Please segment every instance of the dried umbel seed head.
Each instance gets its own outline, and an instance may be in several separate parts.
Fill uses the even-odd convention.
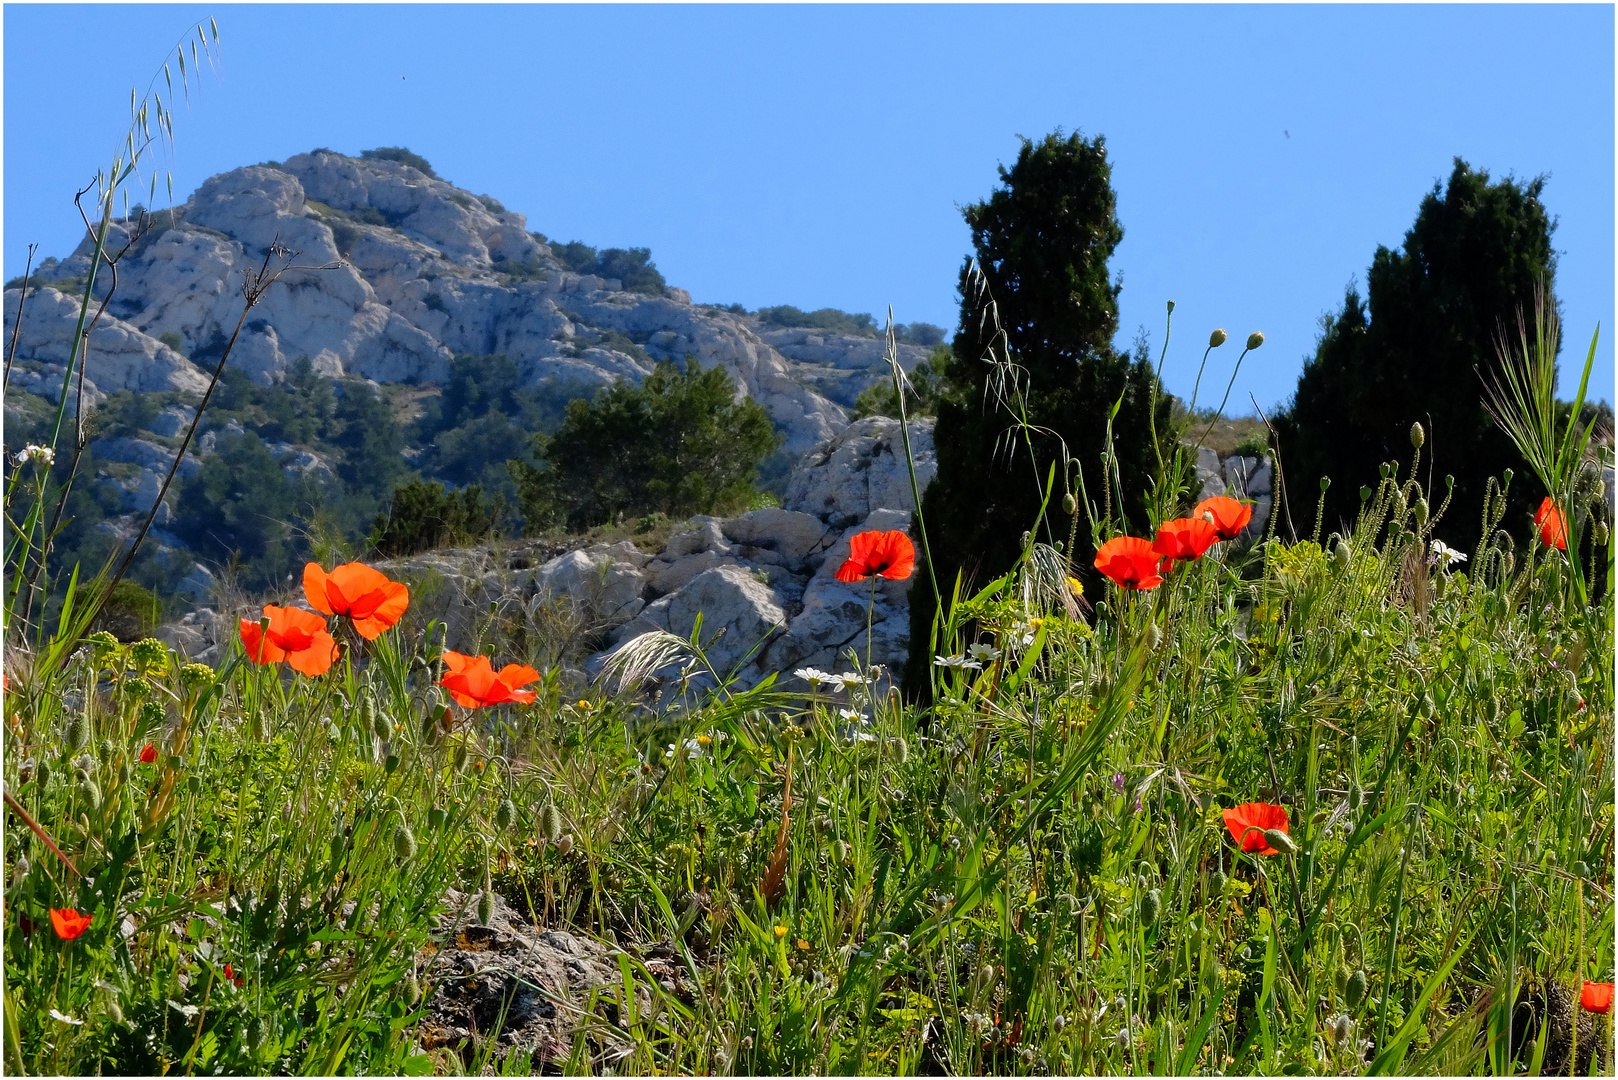
[[[1423,427],[1419,422],[1414,422],[1410,429],[1409,436],[1412,447],[1419,450],[1424,444],[1425,440],[1425,431]]]
[[[1288,833],[1278,829],[1267,829],[1264,835],[1269,846],[1284,854],[1294,854],[1297,850],[1297,846]]]
[[[480,925],[487,926],[491,925],[495,908],[495,897],[491,890],[485,888],[480,895],[477,908],[477,916]]]
[[[1223,328],[1217,328],[1210,333],[1209,344],[1209,348],[1216,348],[1222,346],[1228,339],[1228,334]]]
[[[1246,345],[1247,350],[1255,350],[1264,344],[1265,336],[1262,332],[1255,331],[1249,335]]]
[[[541,830],[544,839],[553,842],[561,838],[564,825],[562,816],[554,801],[548,801],[542,811],[540,820]]]
[[[1140,914],[1142,922],[1148,925],[1155,925],[1161,913],[1161,895],[1160,890],[1154,888],[1145,893],[1140,900]]]
[[[1368,982],[1364,969],[1358,969],[1350,975],[1345,985],[1344,994],[1345,1003],[1351,1008],[1357,1008],[1364,998],[1367,990]]]
[[[417,847],[416,840],[408,825],[401,823],[395,829],[393,837],[393,845],[396,857],[402,860],[408,860],[416,855]]]
[[[504,832],[510,829],[515,819],[515,807],[513,801],[508,797],[500,801],[494,813],[493,822],[497,831]]]

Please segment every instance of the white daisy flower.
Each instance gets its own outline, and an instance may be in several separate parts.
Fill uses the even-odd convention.
[[[1450,547],[1441,540],[1433,539],[1431,546],[1431,561],[1435,563],[1441,560],[1444,561],[1446,569],[1453,567],[1456,563],[1468,561],[1468,556],[1464,553]]]
[[[948,668],[981,670],[982,665],[978,661],[969,659],[963,654],[958,654],[947,657],[937,656],[934,662],[935,666]]]
[[[1000,651],[992,646],[980,643],[976,643],[968,647],[968,652],[974,660],[984,663],[991,662],[1000,656]]]

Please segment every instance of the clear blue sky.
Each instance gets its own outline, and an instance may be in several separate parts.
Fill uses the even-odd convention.
[[[957,207],[986,197],[1019,145],[1059,127],[1107,136],[1124,235],[1112,265],[1122,280],[1120,345],[1144,325],[1161,345],[1165,300],[1178,302],[1165,382],[1187,395],[1209,330],[1268,335],[1239,376],[1230,411],[1285,401],[1325,313],[1364,272],[1378,243],[1398,247],[1425,194],[1459,156],[1496,175],[1547,175],[1565,318],[1564,382],[1602,324],[1593,395],[1613,399],[1614,219],[1614,10],[1612,6],[711,6],[10,6],[4,7],[4,275],[20,275],[28,242],[65,256],[80,231],[70,197],[110,155],[125,128],[130,87],[142,88],[187,25],[213,14],[221,28],[222,62],[179,112],[172,168],[177,202],[213,173],[322,146],[347,152],[403,144],[428,158],[443,177],[527,214],[532,230],[602,246],[647,246],[668,280],[705,302],[831,306],[953,326],[956,276],[970,241]],[[1221,387],[1238,350],[1227,345],[1212,377]]]

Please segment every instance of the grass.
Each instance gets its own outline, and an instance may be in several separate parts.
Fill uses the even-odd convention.
[[[951,605],[942,640],[997,649],[981,669],[946,668],[931,708],[870,696],[861,682],[809,696],[704,681],[700,642],[664,643],[664,680],[566,693],[554,668],[531,706],[443,712],[432,634],[355,639],[329,674],[308,680],[232,657],[217,671],[182,663],[159,645],[98,639],[54,676],[34,679],[21,652],[7,660],[5,787],[78,872],[12,817],[6,847],[6,1065],[15,1072],[456,1072],[476,1063],[523,1072],[542,1063],[490,1040],[424,1050],[414,1036],[435,989],[416,980],[445,891],[493,889],[538,922],[617,942],[632,992],[587,1001],[571,1066],[599,1068],[608,1036],[632,1048],[617,1073],[1098,1072],[1503,1072],[1555,1061],[1567,1041],[1550,1023],[1513,1032],[1511,1001],[1613,975],[1612,564],[1599,602],[1569,606],[1561,552],[1489,548],[1452,572],[1420,557],[1443,514],[1420,526],[1390,477],[1350,537],[1216,552],[1180,569],[1155,593],[1096,596],[1093,619],[1031,602],[1024,568]],[[1222,823],[1221,808],[1254,800],[1285,805],[1296,853],[1244,856]],[[678,997],[638,969],[640,948],[671,945],[695,992]],[[72,906],[94,920],[76,941],[58,940],[47,911]]]

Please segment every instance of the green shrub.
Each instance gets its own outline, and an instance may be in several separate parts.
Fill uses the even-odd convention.
[[[184,355],[183,345],[184,346],[183,337],[176,331],[165,331],[157,337],[159,341],[173,350]]]
[[[437,174],[427,160],[403,147],[382,147],[361,152],[361,158],[367,160],[390,161],[413,167],[430,178],[438,179]]]
[[[905,414],[912,417],[935,415],[944,383],[943,379],[952,355],[947,345],[935,348],[930,358],[919,362],[908,374],[912,393],[908,393]],[[855,402],[853,419],[874,415],[900,417],[898,394],[889,377],[882,377],[859,394]]]
[[[163,616],[163,604],[153,592],[134,581],[126,578],[118,583],[96,620],[94,629],[107,631],[122,642],[131,642],[144,637],[161,624]]]
[[[433,481],[413,480],[396,488],[387,512],[375,520],[368,542],[370,548],[382,557],[399,557],[446,546],[470,544],[503,531],[507,520],[506,504],[501,497],[485,500],[481,487],[475,484],[456,491]]]

